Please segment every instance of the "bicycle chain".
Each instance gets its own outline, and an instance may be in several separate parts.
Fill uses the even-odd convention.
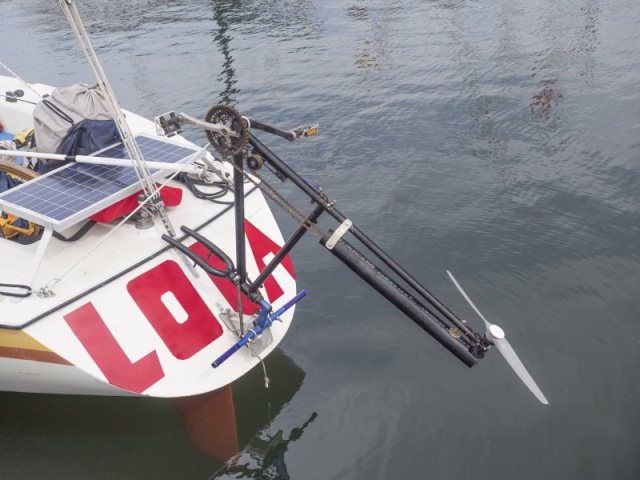
[[[250,175],[232,161],[228,155],[223,158],[227,161],[249,181],[255,186],[260,189],[262,193],[281,209],[288,214],[297,222],[309,231],[313,235],[320,240],[324,235],[324,231],[318,227],[315,223],[311,222],[306,215],[299,210],[290,202],[274,187],[255,171],[251,173],[261,181],[258,184]],[[243,152],[243,159],[248,156],[248,141]],[[270,193],[263,185],[273,192],[275,196]]]

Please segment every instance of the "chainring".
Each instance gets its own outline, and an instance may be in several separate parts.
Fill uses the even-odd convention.
[[[225,105],[215,105],[206,113],[205,122],[224,126],[221,133],[206,130],[206,135],[212,147],[224,157],[237,155],[246,147],[248,140],[248,129],[245,121],[237,110],[232,107]]]

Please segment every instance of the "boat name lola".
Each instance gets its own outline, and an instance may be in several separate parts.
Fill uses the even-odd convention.
[[[126,290],[164,345],[176,360],[187,360],[210,345],[223,334],[222,323],[211,310],[178,263],[172,260],[166,260],[127,282]],[[64,315],[64,320],[109,383],[132,392],[141,393],[163,379],[166,375],[157,350],[153,349],[137,360],[133,362],[119,341],[91,301]],[[256,260],[258,269],[262,271],[269,260],[281,247],[259,229],[245,219],[246,238]],[[237,288],[225,279],[208,276],[230,305],[237,305]],[[272,304],[284,295],[284,291],[273,274],[264,282],[264,291]],[[219,259],[215,255],[208,258],[208,252],[202,244],[196,242],[189,248],[207,260],[214,267],[221,267]],[[243,314],[254,315],[255,305],[244,297],[243,302]],[[281,265],[294,278],[292,262],[288,256]]]

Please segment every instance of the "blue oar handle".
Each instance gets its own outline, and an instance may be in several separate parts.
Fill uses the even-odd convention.
[[[216,368],[219,366],[238,350],[243,346],[250,340],[256,337],[263,329],[257,329],[255,330],[251,330],[245,334],[245,336],[241,339],[233,346],[212,363],[212,367]]]
[[[300,292],[290,300],[277,310],[274,314],[270,315],[270,319],[273,321],[281,315],[299,301],[307,295],[307,290],[303,290]]]
[[[281,307],[275,312],[267,317],[263,325],[258,324],[254,328],[249,330],[239,341],[212,363],[212,367],[216,368],[247,343],[258,336],[263,330],[271,325],[275,319],[276,319],[295,304],[307,295],[307,290],[303,290],[295,296]],[[263,301],[263,312],[268,312],[271,306],[265,301]]]

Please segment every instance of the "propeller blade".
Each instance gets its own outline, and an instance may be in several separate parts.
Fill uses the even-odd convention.
[[[488,331],[492,324],[486,320],[486,319],[475,305],[468,296],[457,281],[450,271],[447,270],[447,272],[455,286],[456,286],[462,295],[467,301],[477,314],[481,317],[485,324]]]
[[[541,403],[548,404],[547,400],[525,367],[505,337],[504,332],[501,327],[490,323],[482,314],[471,300],[451,273],[447,270],[449,276],[462,295],[484,322],[486,327],[486,336],[492,342],[514,371]]]
[[[496,347],[511,367],[530,390],[542,404],[548,404],[547,400],[527,370],[509,343],[505,338],[497,339],[492,338],[492,341]]]

